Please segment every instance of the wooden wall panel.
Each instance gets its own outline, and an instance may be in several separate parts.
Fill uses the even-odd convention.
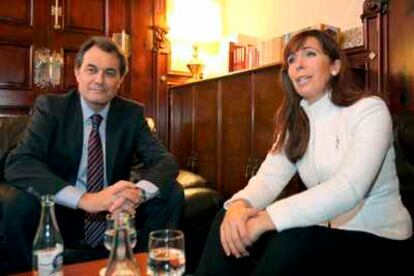
[[[147,115],[154,118],[162,141],[168,144],[168,91],[166,78],[168,63],[168,52],[165,35],[167,31],[166,24],[166,0],[142,0],[138,1],[124,0],[92,0],[88,1],[78,0],[14,0],[12,1],[0,1],[0,43],[5,44],[11,43],[29,45],[35,50],[41,48],[49,49],[51,53],[55,52],[62,53],[65,62],[60,85],[48,88],[39,88],[31,87],[27,92],[31,99],[34,99],[33,94],[46,93],[63,93],[76,84],[73,74],[73,58],[80,45],[92,35],[103,35],[111,37],[114,32],[119,33],[124,30],[130,35],[131,49],[131,54],[129,58],[130,70],[120,90],[120,95],[127,97],[145,104]],[[22,80],[20,75],[13,75],[13,79],[7,80],[11,74],[2,71],[0,77],[5,84],[18,83],[27,82]],[[16,98],[6,99],[10,93],[3,90],[0,102],[0,109],[3,109],[1,102],[11,101],[15,102]],[[63,13],[56,16],[50,13],[52,9],[57,5]],[[25,99],[22,103],[22,107],[27,108],[27,102]],[[3,69],[10,66],[3,63]],[[22,94],[25,90],[20,90]]]
[[[63,28],[65,31],[69,31],[87,33],[94,33],[105,34],[107,24],[108,2],[110,0],[91,0],[87,1],[81,0],[64,0],[63,3],[63,9],[64,13],[63,18]],[[93,11],[93,16],[91,16],[91,11]]]
[[[254,152],[252,155],[256,161],[255,160],[256,166],[263,161],[266,155],[269,150],[273,140],[274,118],[277,108],[280,106],[283,94],[280,81],[280,68],[279,66],[275,68],[268,68],[258,73],[253,74],[254,113],[254,123],[253,134]]]
[[[93,0],[89,1],[71,0],[16,0],[12,1],[0,1],[0,44],[30,45],[34,51],[43,48],[63,54],[64,64],[60,85],[48,89],[36,88],[34,84],[28,89],[19,89],[20,96],[7,99],[8,95],[16,91],[2,91],[0,102],[0,107],[3,111],[6,107],[1,106],[1,103],[10,102],[17,104],[17,99],[24,93],[28,93],[28,98],[34,99],[33,94],[46,93],[61,93],[74,86],[76,82],[73,73],[73,59],[80,45],[92,35],[101,35],[112,36],[112,32],[120,32],[124,30],[131,35],[131,15],[146,11],[141,14],[140,23],[144,21],[148,24],[136,24],[133,28],[143,30],[146,34],[152,25],[153,15],[153,0],[134,1],[126,0]],[[149,58],[142,63],[138,56],[144,52],[140,47],[132,47],[132,54],[130,60],[132,66],[138,73],[132,75],[148,80],[148,85],[134,86],[135,91],[149,90],[144,95],[144,103],[149,102],[148,106],[152,110],[151,102],[146,99],[151,98],[153,86],[151,85],[153,74],[151,66],[152,61],[150,46],[145,53]],[[139,97],[134,93],[130,93],[133,81],[130,74],[122,85],[120,94],[135,99]],[[15,75],[2,71],[0,77],[5,82],[10,83],[22,83],[21,75]],[[62,14],[56,18],[50,12],[56,1],[62,10]],[[27,108],[27,99],[21,101],[22,108]],[[141,45],[141,41],[134,40],[135,45]],[[3,68],[11,67],[3,62]],[[21,108],[16,104],[15,108],[20,112]],[[144,5],[148,9],[141,9]],[[133,5],[136,10],[131,10]],[[32,78],[33,72],[29,72]],[[10,75],[14,78],[9,80]],[[15,54],[19,54],[18,50]]]
[[[245,175],[246,165],[251,154],[251,144],[250,140],[251,126],[251,95],[250,91],[251,79],[249,74],[245,74],[221,79],[221,123],[221,156],[222,162],[221,166],[222,170],[221,180],[218,184],[221,191],[226,198],[234,193],[248,181]]]
[[[7,64],[7,66],[0,66],[0,88],[6,88],[31,89],[31,45],[6,44],[0,43],[0,59],[3,64]]]
[[[156,69],[153,79],[154,90],[153,97],[153,104],[155,107],[155,111],[156,113],[154,117],[156,118],[157,132],[162,142],[166,145],[168,144],[168,126],[169,100],[167,79],[165,75],[165,71],[168,66],[168,54],[164,53],[160,53],[156,55],[157,62],[153,65]]]
[[[27,26],[31,25],[32,19],[32,8],[33,8],[31,0],[13,0],[13,5],[10,5],[10,1],[0,1],[0,22],[3,23],[23,26]]]
[[[19,43],[10,43],[0,42],[0,59],[3,64],[7,64],[7,66],[0,66],[0,115],[3,114],[18,114],[25,113],[29,110],[34,98],[34,93],[32,90],[32,69],[31,64],[32,50],[32,46]]]
[[[35,47],[43,42],[45,38],[40,26],[44,23],[45,17],[43,13],[43,1],[23,0],[16,0],[14,1],[0,1],[0,59],[1,63],[0,74],[0,116],[27,113],[34,99],[32,62]]]
[[[191,86],[186,86],[176,90],[172,89],[171,92],[170,128],[171,129],[178,130],[170,133],[169,149],[176,158],[180,168],[187,169],[188,165],[188,158],[190,157],[193,146],[193,94]]]
[[[18,89],[14,90],[8,90],[0,89],[0,117],[13,115],[18,114],[26,114],[30,109],[35,97],[34,92],[31,90]]]
[[[213,184],[217,183],[217,167],[218,155],[217,151],[218,139],[218,127],[217,123],[218,115],[217,111],[218,109],[218,88],[219,82],[216,80],[212,80],[201,84],[195,87],[194,88],[194,95],[195,99],[194,104],[194,114],[195,118],[194,125],[194,153],[196,160],[196,172],[202,175],[211,183]]]
[[[155,111],[152,107],[152,93],[153,89],[152,82],[152,55],[151,32],[152,20],[148,15],[152,14],[153,7],[149,1],[131,1],[131,11],[135,11],[131,15],[131,34],[132,60],[130,68],[131,82],[131,92],[130,97],[133,99],[142,103],[146,106],[146,111],[148,116],[155,117]]]
[[[77,86],[77,82],[74,73],[74,62],[77,51],[76,49],[65,49],[63,50],[64,60],[64,64],[62,80],[62,84],[65,89],[69,89],[78,87]]]

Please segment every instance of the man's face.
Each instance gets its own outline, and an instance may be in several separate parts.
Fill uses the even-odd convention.
[[[98,111],[107,105],[112,99],[116,95],[117,91],[122,83],[123,79],[120,75],[120,65],[119,61],[114,53],[109,53],[105,52],[96,46],[92,46],[89,50],[85,52],[82,64],[79,68],[75,68],[75,74],[78,84],[78,89],[82,97],[93,110]]]

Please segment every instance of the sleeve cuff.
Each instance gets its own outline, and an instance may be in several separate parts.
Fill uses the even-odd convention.
[[[154,184],[153,183],[146,180],[141,180],[136,183],[136,185],[137,187],[145,191],[146,195],[146,199],[147,201],[153,198],[159,194],[159,188]]]
[[[62,189],[56,193],[55,198],[57,204],[73,209],[77,209],[80,199],[86,191],[84,191],[74,186],[67,186]]]

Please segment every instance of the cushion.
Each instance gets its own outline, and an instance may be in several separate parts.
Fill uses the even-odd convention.
[[[189,219],[198,220],[202,220],[208,217],[213,218],[216,213],[222,205],[223,201],[220,195],[216,191],[209,188],[203,187],[192,187],[184,190],[185,197],[184,208],[184,218],[188,221]]]
[[[176,179],[183,187],[184,189],[194,187],[205,187],[207,182],[207,180],[201,176],[189,171],[183,170],[179,170],[179,173]]]

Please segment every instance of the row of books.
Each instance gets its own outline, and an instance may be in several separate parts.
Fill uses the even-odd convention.
[[[283,46],[282,39],[279,37],[257,43],[256,45],[248,44],[249,45],[238,44],[234,42],[230,42],[229,49],[229,72],[241,70],[248,69],[264,65],[281,61],[281,58]]]
[[[287,42],[298,32],[308,29],[317,29],[325,31],[337,40],[339,39],[339,28],[334,27],[324,24],[319,24],[319,25],[308,27],[295,32],[288,33],[280,37],[276,37],[264,40],[250,38],[246,39],[246,36],[239,36],[239,41],[230,42],[229,49],[229,72],[240,70],[248,69],[269,64],[281,62],[283,57],[283,49]],[[244,39],[248,42],[246,43],[242,40]]]
[[[229,51],[229,71],[231,72],[255,67],[260,66],[260,53],[256,46],[252,45],[239,45],[233,42],[230,42]]]

